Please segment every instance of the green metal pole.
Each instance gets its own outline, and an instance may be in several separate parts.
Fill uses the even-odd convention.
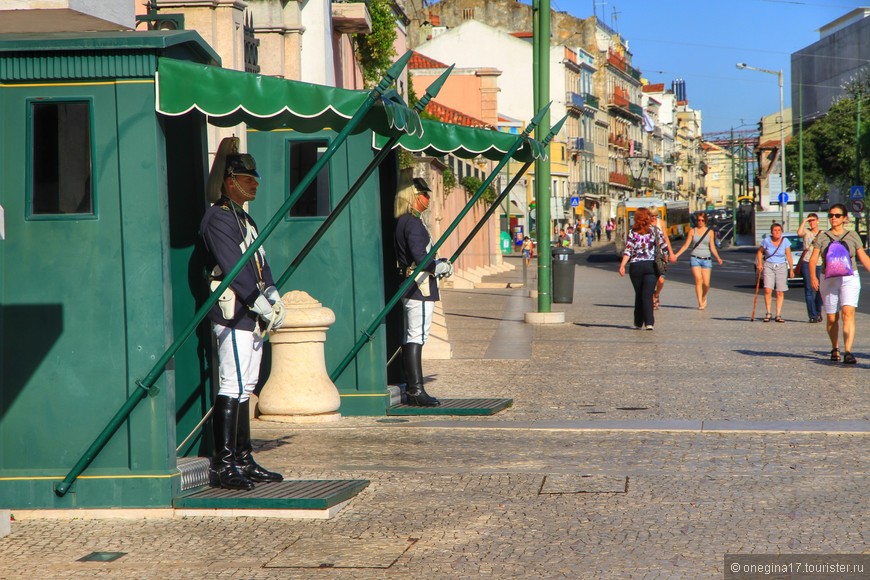
[[[519,181],[533,163],[533,160],[524,164],[502,193],[496,199],[490,206],[475,226],[456,250],[450,259],[451,263],[455,262],[481,229],[503,201],[507,198],[513,188]],[[569,116],[566,115],[553,127],[541,143],[545,147],[561,129]]]
[[[441,246],[484,192],[490,185],[507,161],[519,148],[538,124],[550,106],[537,114],[512,146],[470,199],[464,208],[457,216],[413,272],[400,286],[398,290],[373,321],[364,331],[351,350],[330,374],[330,380],[335,381],[342,373],[366,343],[372,339],[374,333],[385,317],[399,301],[417,277],[434,257]]]
[[[736,232],[737,210],[737,200],[735,176],[735,164],[734,133],[733,126],[730,133],[729,148],[731,155],[731,169],[732,191],[732,242],[736,247]]]
[[[410,59],[413,52],[409,51],[392,65],[377,87],[370,92],[366,100],[328,147],[324,153],[297,187],[226,276],[218,288],[214,290],[182,333],[155,364],[144,379],[135,381],[136,389],[119,410],[64,479],[55,489],[56,495],[63,497],[69,490],[73,482],[94,460],[135,407],[147,394],[156,395],[154,384],[164,371],[165,367],[201,322],[218,299],[282,220],[284,216],[312,182],[320,171],[361,121],[377,100],[395,81]]]
[[[533,37],[532,68],[533,110],[538,111],[541,109],[542,105],[539,88],[538,78],[539,72],[539,54],[535,44],[540,36],[540,0],[532,0],[533,16]],[[539,213],[537,207],[535,210],[535,232],[533,236],[532,231],[532,220],[529,199],[530,193],[533,201],[536,200],[535,193],[535,184],[539,176],[539,167],[536,161],[534,164],[534,172],[530,186],[526,191],[526,221],[527,229],[526,234],[538,244],[538,232],[540,229]]]
[[[804,186],[803,163],[803,122],[802,99],[802,72],[799,78],[799,155],[799,170],[798,174],[799,182],[798,186],[799,212],[799,217],[798,222],[803,225],[804,203]]]
[[[535,178],[536,219],[538,251],[538,313],[551,313],[551,261],[550,244],[552,233],[552,227],[550,209],[550,179],[551,175],[549,157],[536,161]],[[540,101],[549,101],[550,87],[549,55],[550,41],[550,0],[538,0],[538,17],[539,21],[538,32],[534,37],[534,52],[537,56],[538,66],[535,83]],[[547,110],[539,126],[550,127],[549,114]],[[542,135],[540,127],[535,136]]]
[[[352,200],[355,195],[373,172],[391,152],[393,148],[402,136],[398,134],[389,139],[342,198],[276,282],[276,286],[279,290],[295,272],[299,266]],[[455,65],[451,65],[442,75],[428,87],[425,94],[415,105],[415,109],[418,113],[423,111],[429,103],[439,92]]]

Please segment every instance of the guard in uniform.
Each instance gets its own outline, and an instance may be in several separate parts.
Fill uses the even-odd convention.
[[[215,400],[212,419],[215,447],[210,474],[210,486],[215,487],[248,490],[253,489],[255,482],[279,482],[284,476],[264,469],[253,460],[250,431],[250,396],[258,382],[264,339],[268,331],[281,327],[285,312],[262,246],[240,272],[208,314],[217,344],[220,372],[219,390]],[[231,270],[258,235],[257,226],[242,205],[255,199],[259,181],[254,159],[248,154],[222,154],[220,149],[211,172],[220,171],[223,175],[219,199],[207,210],[199,228],[207,249],[211,291],[218,287],[225,273]]]
[[[432,407],[440,405],[439,401],[424,390],[421,356],[423,347],[429,335],[435,302],[439,300],[438,280],[453,274],[453,267],[447,259],[429,261],[402,299],[404,319],[403,363],[407,384],[406,392],[408,404],[413,406]],[[425,258],[432,246],[431,235],[420,215],[429,208],[431,188],[423,178],[413,178],[413,189],[407,189],[397,195],[395,211],[397,220],[394,242],[400,276],[407,279]]]

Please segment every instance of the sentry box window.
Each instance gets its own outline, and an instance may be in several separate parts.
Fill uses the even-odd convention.
[[[94,215],[94,202],[92,176],[90,102],[67,101],[67,102],[32,103],[31,115],[32,131],[32,167],[31,215]]]
[[[318,173],[316,177],[290,210],[290,217],[320,217],[327,216],[330,212],[330,183],[329,164],[327,163]],[[329,143],[325,140],[289,141],[289,187],[288,196],[292,193],[309,171],[326,151]]]

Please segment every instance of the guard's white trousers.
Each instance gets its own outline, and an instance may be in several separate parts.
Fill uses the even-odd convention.
[[[212,323],[212,329],[217,341],[217,345],[219,361],[220,383],[218,394],[238,399],[242,403],[248,400],[258,382],[264,342],[264,338],[251,331],[233,329],[216,323]]]
[[[435,303],[434,301],[425,301],[409,299],[402,299],[404,314],[404,326],[405,334],[403,344],[412,343],[424,345],[429,336]]]

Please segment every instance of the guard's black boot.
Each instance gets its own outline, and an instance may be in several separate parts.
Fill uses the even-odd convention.
[[[402,346],[403,352],[403,362],[407,384],[406,389],[407,403],[409,406],[430,407],[440,406],[440,402],[435,398],[426,393],[423,384],[422,362],[421,358],[422,352],[422,345],[415,343],[407,343]]]
[[[209,482],[211,487],[230,489],[249,490],[254,489],[254,484],[243,472],[236,463],[235,456],[236,436],[239,412],[239,399],[218,395],[215,401],[212,417],[215,450],[209,475]]]
[[[281,474],[269,471],[257,464],[252,455],[252,445],[250,433],[250,399],[239,405],[239,414],[235,460],[241,472],[251,480],[255,482],[279,482],[284,480]]]

